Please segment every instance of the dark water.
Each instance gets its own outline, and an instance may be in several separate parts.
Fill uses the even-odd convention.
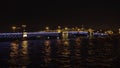
[[[119,60],[120,62],[119,56],[120,58],[119,51],[119,39],[104,38],[100,38],[89,40],[91,39],[76,37],[78,38],[65,40],[60,39],[42,40],[30,40],[18,41],[14,41],[0,42],[0,68],[118,68],[117,65],[118,67],[120,63]]]

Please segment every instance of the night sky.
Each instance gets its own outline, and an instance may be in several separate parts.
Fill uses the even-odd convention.
[[[34,30],[40,30],[44,28],[45,26],[49,26],[52,28],[56,27],[59,25],[65,27],[63,26],[72,27],[76,26],[80,27],[82,25],[87,28],[93,28],[97,29],[101,28],[106,29],[118,29],[120,25],[119,26],[120,18],[119,9],[120,5],[119,2],[115,2],[111,0],[99,0],[95,1],[87,0],[89,1],[85,0],[81,1],[82,0],[58,0],[54,1],[46,0],[40,1],[42,0],[31,0],[27,1],[23,0],[10,0],[7,2],[5,2],[1,4],[0,19],[0,32],[3,32],[11,30],[10,26],[11,27],[13,25],[17,26],[21,26],[22,24],[26,24],[28,29],[30,29],[27,31]]]

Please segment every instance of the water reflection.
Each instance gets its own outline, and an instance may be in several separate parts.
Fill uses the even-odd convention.
[[[10,66],[10,68],[17,68],[17,64],[19,55],[18,52],[19,52],[18,49],[19,44],[18,41],[13,41],[10,45],[11,52],[10,53],[10,58],[8,62],[9,62]]]
[[[57,52],[57,56],[56,60],[55,60],[59,68],[71,68],[70,61],[70,48],[68,40],[57,40],[57,50],[56,54]]]
[[[26,40],[22,41],[21,48],[19,51],[19,65],[23,67],[24,68],[26,68],[29,63],[28,50],[28,42],[29,41]]]
[[[86,59],[87,61],[87,65],[90,66],[96,66],[107,67],[111,67],[112,66],[113,58],[112,60],[113,56],[112,58],[113,45],[109,43],[104,39],[106,38],[100,38],[102,39],[89,40],[88,45],[87,49],[88,47],[88,54]]]
[[[113,64],[116,64],[119,60],[119,56],[115,54],[119,53],[119,50],[116,50],[119,48],[117,48],[118,44],[116,44],[117,46],[115,46],[114,45],[117,40],[113,42],[109,42],[113,40],[110,39],[100,38],[89,39],[81,37],[77,37],[73,39],[58,39],[50,40],[52,39],[46,40],[27,40],[19,41],[17,40],[10,43],[9,59],[8,62],[9,68],[44,68],[79,68],[109,68],[113,66]]]
[[[51,59],[51,50],[50,41],[49,40],[45,40],[44,45],[44,59],[45,65],[48,65],[50,63]]]
[[[10,53],[10,57],[8,63],[9,61],[10,67],[8,68],[26,68],[29,63],[28,53],[27,49],[28,51],[27,46],[28,48],[28,42],[29,41],[25,40],[23,41],[22,42],[21,47],[20,49],[19,42],[20,41],[15,41],[11,42],[10,49],[11,50]]]
[[[81,43],[81,38],[79,37],[75,39],[75,43],[73,47],[73,58],[74,58],[72,63],[73,65],[72,64],[73,68],[79,68],[84,66],[82,65],[83,61],[81,51],[82,46]]]
[[[95,54],[95,47],[92,40],[90,39],[88,42],[87,49],[88,47],[87,53],[88,51],[87,59],[86,57],[87,65],[96,64],[96,62],[95,57],[96,59]]]

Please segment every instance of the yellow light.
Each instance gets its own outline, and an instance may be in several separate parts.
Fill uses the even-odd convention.
[[[94,30],[90,28],[88,30],[89,32],[93,32]]]
[[[12,26],[12,29],[14,33],[17,27],[16,26]]]
[[[59,33],[61,33],[61,30],[59,29],[56,31]]]
[[[65,30],[68,30],[67,26],[66,28],[65,26]]]
[[[80,31],[80,29],[77,30]]]
[[[108,30],[107,33],[108,34],[113,34],[113,31],[112,30]]]
[[[22,42],[22,47],[27,48],[28,43],[29,42],[25,40],[23,41]]]
[[[16,29],[16,26],[12,26],[12,29]]]
[[[59,29],[62,27],[58,26],[58,30]]]
[[[49,27],[45,27],[46,30],[49,30]]]

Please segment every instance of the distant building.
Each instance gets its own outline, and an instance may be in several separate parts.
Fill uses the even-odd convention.
[[[109,30],[104,33],[109,34],[111,34],[109,35],[113,34],[113,31],[112,30]]]

